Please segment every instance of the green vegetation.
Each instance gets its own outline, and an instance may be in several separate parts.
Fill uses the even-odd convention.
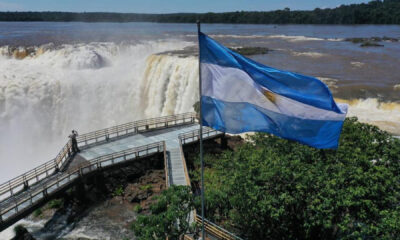
[[[152,185],[150,184],[146,184],[148,185],[143,185],[139,187],[140,190],[145,191],[149,193],[150,192],[152,192]]]
[[[64,203],[64,200],[62,199],[53,199],[55,200],[51,200],[48,204],[48,207],[51,209],[58,209],[62,207]]]
[[[322,9],[318,8],[312,11],[292,11],[288,8],[280,10],[265,12],[247,12],[243,11],[220,13],[205,13],[201,14],[191,13],[160,14],[110,13],[101,12],[85,13],[57,12],[4,12],[0,13],[0,21],[72,21],[95,22],[143,22],[194,23],[198,18],[201,22],[208,23],[236,23],[259,24],[400,24],[400,0],[375,0],[368,3],[346,5],[342,5],[333,9]]]
[[[238,48],[231,48],[231,50],[235,51],[240,54],[249,56],[251,55],[266,54],[270,51],[271,51],[270,49],[262,47],[242,47]]]
[[[356,118],[347,118],[344,124],[339,150],[320,150],[262,133],[250,136],[248,141],[232,150],[222,151],[209,150],[205,157],[205,177],[206,217],[246,239],[386,239],[397,239],[400,234],[400,140],[374,126],[358,122]],[[138,239],[178,239],[185,233],[197,231],[196,225],[190,227],[187,222],[188,214],[199,205],[193,196],[189,187],[174,186],[162,193],[150,207],[150,215],[140,215],[132,227]],[[186,160],[195,167],[190,171],[193,186],[200,187],[199,158]],[[141,207],[137,206],[134,211],[141,212]]]
[[[38,217],[42,215],[42,213],[43,213],[41,208],[36,209],[33,213],[33,216],[36,217]]]
[[[143,209],[142,209],[141,205],[136,205],[133,210],[135,211],[133,212],[140,213],[141,213]]]
[[[132,227],[138,239],[148,240],[151,239],[166,239],[177,240],[184,234],[189,232],[192,233],[196,231],[196,225],[190,226],[188,222],[189,213],[195,209],[195,201],[190,188],[185,186],[173,186],[162,192],[162,194],[156,198],[158,201],[150,206],[151,215],[139,215],[136,222],[133,223]]]
[[[345,120],[339,150],[319,150],[272,136],[268,134],[258,133],[251,137],[249,141],[234,151],[226,151],[221,154],[208,154],[205,158],[206,169],[205,174],[206,217],[213,221],[217,222],[246,239],[397,239],[400,235],[400,161],[400,141],[374,126],[361,123],[354,117]],[[199,177],[199,159],[194,162],[196,169],[191,172],[192,184],[198,187]]]
[[[121,185],[117,187],[112,194],[113,197],[119,196],[123,196],[124,194],[124,189],[122,185]]]

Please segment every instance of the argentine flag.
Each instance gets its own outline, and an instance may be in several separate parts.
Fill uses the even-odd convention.
[[[202,94],[201,98],[202,106],[202,116],[203,126],[207,126],[226,133],[240,133],[252,131],[257,132],[267,132],[283,138],[297,141],[316,148],[327,149],[337,149],[342,126],[347,112],[347,105],[336,104],[330,91],[324,83],[315,78],[272,68],[253,61],[225,47],[206,35],[200,32],[199,36],[200,58],[200,67],[202,78]]]

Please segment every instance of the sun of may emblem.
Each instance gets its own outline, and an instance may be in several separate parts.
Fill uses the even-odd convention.
[[[270,91],[264,89],[263,91],[264,97],[265,95],[268,99],[269,100],[273,103],[277,102],[276,101],[276,95]]]

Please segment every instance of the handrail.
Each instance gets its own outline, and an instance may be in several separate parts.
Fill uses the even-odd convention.
[[[58,190],[67,184],[72,183],[74,180],[95,170],[114,165],[115,164],[120,163],[145,156],[147,156],[152,153],[157,153],[165,151],[165,142],[162,141],[138,147],[133,148],[119,152],[101,156],[89,161],[87,164],[81,166],[77,169],[70,172],[65,172],[55,176],[55,180],[42,186],[32,191],[28,191],[29,195],[25,197],[13,200],[14,203],[7,207],[0,209],[0,223],[18,214],[23,210],[31,206],[38,201],[50,194]],[[5,218],[4,216],[12,211],[15,211]],[[154,152],[150,152],[151,150],[155,150]],[[35,198],[40,195],[42,197]]]
[[[165,175],[166,185],[166,189],[168,189],[170,184],[169,177],[170,177],[169,174],[169,167],[167,157],[166,146],[165,141],[163,145],[164,151],[164,167]]]
[[[194,123],[196,118],[195,113],[185,113],[181,114],[135,121],[96,131],[83,134],[77,137],[77,141],[80,147],[91,144],[91,141],[97,142],[101,139],[108,140],[114,137],[118,137],[129,134],[133,134],[141,131],[145,131],[161,127],[175,126],[179,124]],[[13,196],[17,193],[25,189],[43,179],[41,176],[44,175],[48,176],[63,169],[62,168],[69,159],[72,152],[72,146],[71,141],[68,141],[57,155],[56,158],[49,161],[31,170],[0,185],[0,202]]]
[[[195,122],[195,113],[189,112],[191,113],[186,113],[180,114],[148,119],[127,123],[115,126],[108,128],[95,131],[84,134],[77,137],[77,143],[87,142],[91,140],[97,139],[101,137],[107,137],[107,138],[111,135],[122,136],[119,134],[125,132],[124,136],[125,134],[133,133],[128,130],[134,130],[134,132],[139,131],[141,127],[145,127],[145,129],[157,128],[159,124],[164,124],[163,126],[167,127],[171,121],[173,126],[179,123],[176,121],[183,121],[183,123],[186,123],[186,120],[190,120],[187,122]]]
[[[188,143],[193,142],[199,140],[200,132],[199,130],[195,130],[185,133],[179,134],[179,140],[180,146],[181,156],[183,160],[183,164],[187,181],[187,185],[190,186],[190,179],[188,174],[186,161],[183,152],[182,145]],[[228,231],[205,219],[204,220],[205,228],[206,232],[208,232],[215,236],[219,239],[228,240],[243,240]],[[203,129],[203,139],[207,139],[211,137],[214,137],[218,135],[223,135],[224,133],[211,128],[205,127]],[[192,215],[194,215],[194,220],[201,223],[201,217],[196,214],[196,211],[193,211]],[[193,239],[189,236],[185,234],[184,239]]]
[[[199,140],[200,131],[198,130],[194,130],[188,132],[179,134],[179,139],[183,142],[181,143],[186,144],[186,142],[193,142]],[[213,137],[217,135],[223,135],[224,133],[214,129],[207,127],[203,127],[203,139],[207,139],[211,137]],[[187,141],[188,139],[193,141]]]
[[[239,237],[235,235],[227,230],[208,220],[204,218],[204,226],[206,231],[214,235],[219,239],[228,240],[244,240]],[[195,221],[198,223],[200,223],[203,221],[202,220],[201,216],[196,215],[195,217]]]
[[[191,186],[191,183],[187,168],[187,165],[183,150],[182,145],[182,140],[183,139],[179,138],[179,147],[182,161],[184,169],[186,180],[186,184],[187,186]]]
[[[11,195],[7,196],[3,199],[6,199],[12,197],[18,192],[39,181],[45,178],[41,175],[45,174],[47,177],[55,172],[57,164],[55,158],[25,173],[6,182],[0,185],[0,201],[2,201],[1,197],[2,197],[8,193]]]

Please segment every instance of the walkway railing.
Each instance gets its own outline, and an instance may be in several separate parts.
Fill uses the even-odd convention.
[[[163,128],[185,124],[190,123],[194,123],[196,117],[195,113],[183,113],[185,114],[180,114],[162,117],[154,118],[132,122],[92,132],[91,132],[78,136],[77,140],[79,146],[84,146],[103,141],[107,141],[110,139],[124,136],[134,134],[140,132]]]
[[[53,160],[49,161],[27,172],[22,175],[0,185],[0,201],[10,198],[21,191],[26,190],[30,186],[55,173],[57,168],[57,164],[54,158]]]
[[[195,131],[186,132],[188,133],[179,134],[180,151],[184,169],[185,173],[186,182],[187,186],[191,186],[190,178],[188,172],[187,165],[183,150],[183,145],[186,144],[199,141],[200,131],[198,130],[193,130]],[[224,133],[218,131],[207,127],[203,127],[203,139],[205,140],[210,138],[214,138],[220,135],[223,135]],[[223,236],[225,236],[223,232],[218,229],[212,227],[208,224],[205,221],[205,228],[206,232],[208,232],[212,231],[213,235],[218,237]],[[197,216],[196,211],[197,210],[195,210],[191,212],[190,221],[191,223],[195,221],[197,222],[199,217]],[[185,235],[185,239],[190,239],[192,238],[187,235]],[[217,238],[220,239],[226,239],[230,240],[235,238]],[[200,219],[200,223],[201,225],[201,221]]]
[[[79,147],[85,147],[92,144],[96,144],[100,142],[107,141],[114,138],[135,134],[141,132],[181,125],[195,122],[196,113],[186,113],[175,115],[162,117],[136,121],[92,132],[80,135],[77,139]],[[36,168],[29,171],[15,178],[0,185],[0,202],[11,197],[20,192],[26,189],[45,178],[57,172],[65,166],[71,156],[72,150],[72,146],[69,140],[57,155],[56,158],[45,163]]]
[[[166,186],[167,190],[170,186],[170,176],[169,167],[168,158],[166,150],[166,145],[164,141],[164,168],[165,174]]]
[[[50,180],[41,186],[34,189],[27,190],[27,194],[23,194],[23,196],[13,198],[8,200],[6,206],[0,206],[0,230],[3,230],[3,222],[18,216],[19,214],[23,214],[26,210],[37,204],[45,198],[49,197],[70,185],[76,180],[81,177],[96,170],[136,159],[158,153],[164,152],[165,148],[165,142],[158,142],[138,147],[137,147],[123,151],[102,156],[89,161],[75,170],[68,172],[58,174],[49,179]]]
[[[195,131],[186,132],[188,133],[179,134],[179,140],[180,138],[182,145],[186,144],[199,141],[199,130],[193,130]],[[223,135],[224,133],[207,127],[203,127],[203,139],[205,140],[210,138],[214,138],[219,135]]]
[[[206,219],[204,219],[204,227],[207,234],[210,234],[218,239],[225,240],[244,240],[230,232],[223,228],[213,223]],[[196,221],[196,223],[200,224],[202,223],[202,219],[201,216],[196,215],[195,219]]]

